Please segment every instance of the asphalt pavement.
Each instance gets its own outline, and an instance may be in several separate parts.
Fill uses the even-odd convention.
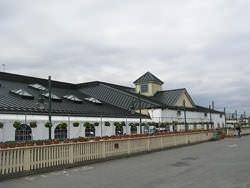
[[[247,137],[226,139],[221,141],[209,142],[197,145],[168,150],[127,158],[94,164],[87,166],[32,176],[6,181],[0,183],[0,188],[223,188],[250,188],[250,136]]]

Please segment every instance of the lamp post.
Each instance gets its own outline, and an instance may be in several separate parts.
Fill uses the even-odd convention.
[[[139,104],[139,115],[140,115],[139,119],[139,123],[140,135],[142,133],[142,129],[141,124],[142,124],[141,111],[142,111],[141,106],[141,104],[140,91],[139,94],[138,98],[136,98],[137,100],[132,102],[130,106],[130,110],[132,114],[134,114],[136,109],[135,104],[136,103],[138,102]]]
[[[51,116],[52,105],[51,100],[51,76],[48,77],[49,92],[48,90],[49,94],[49,106],[48,110],[49,124],[50,124],[49,129],[49,140],[51,140],[52,125]]]
[[[184,98],[183,102],[184,112],[184,121],[185,131],[187,132],[188,131],[188,127],[186,117],[186,102]]]
[[[209,119],[211,127],[212,129],[212,118],[211,109],[211,105],[209,105]]]

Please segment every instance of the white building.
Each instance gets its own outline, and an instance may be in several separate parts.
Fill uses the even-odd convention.
[[[162,91],[163,82],[152,74],[148,72],[134,82],[136,88],[127,87],[98,81],[78,84],[52,81],[52,108],[51,113],[52,119],[51,136],[58,139],[95,136],[99,136],[121,134],[140,133],[139,122],[142,121],[142,132],[147,132],[148,129],[156,126],[158,130],[179,131],[195,129],[220,128],[225,126],[225,118],[224,113],[196,105],[188,93],[186,89],[168,90]],[[48,122],[49,103],[48,100],[48,80],[39,78],[0,72],[0,142],[18,140],[32,140],[48,139],[49,128],[45,127]]]

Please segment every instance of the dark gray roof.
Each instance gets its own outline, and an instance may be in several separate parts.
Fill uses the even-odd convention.
[[[161,85],[165,82],[162,81],[154,75],[152,73],[148,72],[145,73],[145,74],[140,77],[135,81],[134,80],[134,84],[138,84],[152,82],[157,83]]]
[[[175,106],[176,103],[182,94],[185,93],[189,99],[193,106],[195,106],[194,102],[193,101],[189,95],[185,88],[181,88],[181,89],[170,90],[160,91],[155,94],[152,98],[152,99],[161,103],[167,106]]]
[[[107,85],[104,83],[99,82],[99,83],[92,84],[84,86],[82,86],[79,90],[83,93],[94,97],[100,100],[118,107],[128,110],[133,106],[137,109],[138,109],[140,105],[139,100],[140,98],[141,104],[141,108],[148,108],[159,107],[162,105],[161,104],[143,96],[130,92],[125,89],[118,88],[115,86]]]
[[[52,93],[63,99],[60,101],[52,101],[52,113],[59,115],[84,116],[93,117],[119,117],[138,118],[140,114],[132,114],[130,110],[132,106],[136,109],[138,109],[141,101],[141,108],[145,109],[156,108],[164,108],[166,107],[176,109],[180,109],[174,105],[182,93],[182,92],[186,92],[188,97],[192,100],[185,89],[171,90],[157,92],[154,97],[147,97],[136,94],[134,88],[127,87],[98,81],[79,84],[75,84],[55,81],[52,81]],[[0,107],[1,113],[21,113],[40,114],[44,114],[48,112],[48,105],[45,104],[44,109],[38,104],[39,95],[48,91],[42,91],[29,87],[29,84],[40,84],[48,88],[48,80],[44,79],[20,75],[0,72]],[[34,96],[34,99],[26,99],[11,93],[9,91],[15,89],[22,89]],[[76,103],[62,97],[66,95],[73,95],[81,100],[81,103]],[[206,112],[208,109],[203,107],[197,106],[192,102],[195,106],[191,110]],[[101,104],[96,104],[83,99],[90,97],[95,98],[101,102]],[[48,103],[47,98],[44,103]]]
[[[48,112],[48,101],[45,97],[45,105],[39,104],[38,99],[40,95],[45,91],[40,91],[32,88],[28,86],[29,84],[40,83],[47,87],[46,82],[49,82],[45,79],[42,79],[17,75],[6,73],[0,73],[0,107],[1,113],[20,113],[43,114]],[[137,114],[133,114],[129,111],[107,103],[101,100],[102,104],[96,104],[89,101],[83,99],[89,97],[94,97],[79,91],[77,85],[73,85],[69,83],[56,82],[52,81],[52,93],[62,98],[62,101],[52,101],[52,114],[63,115],[79,116],[98,117],[102,116],[105,117],[120,117],[137,118],[140,116]],[[28,92],[34,96],[34,99],[25,99],[21,97],[11,93],[9,91],[15,89],[22,89]],[[71,94],[82,100],[82,103],[75,103],[72,101],[63,98],[63,96]]]

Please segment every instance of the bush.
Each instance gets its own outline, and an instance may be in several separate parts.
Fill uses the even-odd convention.
[[[136,126],[137,126],[141,125],[138,123],[133,124]]]
[[[30,121],[30,127],[32,128],[36,128],[37,126],[37,122],[36,121],[32,121],[31,123]]]
[[[111,125],[109,121],[108,123],[107,120],[104,124],[104,125],[109,127]]]
[[[62,129],[66,129],[67,127],[67,123],[65,122],[63,122],[59,124],[59,127]]]
[[[45,125],[46,128],[48,128],[52,127],[52,124],[50,122],[46,122]]]
[[[120,123],[118,122],[114,122],[114,126],[120,126]]]
[[[13,125],[13,127],[17,129],[21,127],[21,122],[19,121],[15,121]]]
[[[86,128],[87,127],[91,127],[91,124],[89,122],[85,122],[83,126]]]
[[[95,122],[94,125],[95,126],[99,126],[99,122]]]
[[[123,120],[121,123],[121,126],[126,126],[126,124]]]
[[[129,123],[129,126],[134,126],[134,123]]]
[[[73,122],[73,127],[79,127],[80,123],[78,122]]]

